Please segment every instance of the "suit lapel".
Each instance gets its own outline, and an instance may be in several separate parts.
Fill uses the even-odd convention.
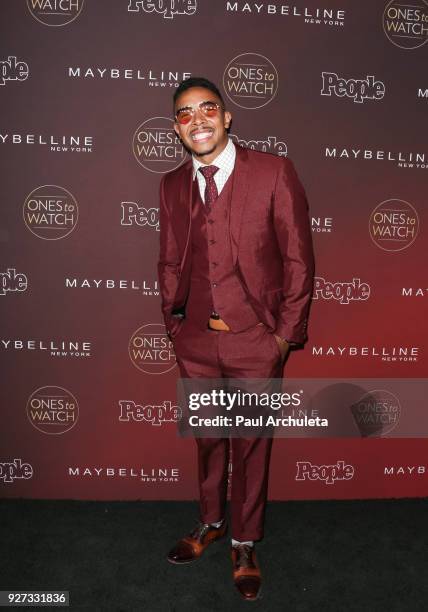
[[[183,169],[183,174],[180,183],[179,205],[177,209],[178,214],[175,217],[177,234],[183,235],[184,246],[181,264],[182,268],[187,253],[191,232],[192,206],[192,163],[190,162],[187,168]]]
[[[230,232],[232,252],[233,265],[235,265],[237,259],[240,234],[242,223],[242,216],[245,206],[247,198],[249,185],[248,168],[248,155],[246,150],[240,146],[236,145],[236,156],[232,188],[230,218]]]

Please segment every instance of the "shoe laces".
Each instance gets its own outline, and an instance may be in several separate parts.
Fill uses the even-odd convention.
[[[241,544],[234,547],[237,551],[237,559],[236,563],[237,567],[252,568],[256,567],[253,561],[252,557],[253,547],[245,544]]]
[[[189,534],[191,538],[195,539],[200,542],[202,542],[202,540],[206,534],[211,528],[211,526],[212,525],[199,522],[198,523],[194,529],[192,530],[190,534]]]

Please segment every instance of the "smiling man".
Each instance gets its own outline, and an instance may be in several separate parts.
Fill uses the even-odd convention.
[[[311,233],[304,190],[289,159],[238,147],[227,137],[232,118],[217,87],[205,78],[191,77],[180,84],[174,95],[174,128],[192,159],[163,177],[160,188],[160,253],[158,267],[163,312],[167,333],[173,343],[181,378],[231,379],[238,378],[270,379],[282,377],[283,365],[291,346],[304,344],[307,338],[307,321],[314,269]],[[229,452],[232,446],[231,539],[232,572],[235,585],[244,599],[255,599],[260,595],[261,574],[255,551],[255,542],[263,537],[272,438],[196,438],[200,500],[200,521],[169,551],[168,560],[176,565],[196,561],[208,546],[225,535],[227,530],[225,514]]]

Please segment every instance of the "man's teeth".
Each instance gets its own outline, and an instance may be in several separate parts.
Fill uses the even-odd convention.
[[[200,132],[197,132],[193,134],[192,133],[192,138],[194,141],[198,141],[203,140],[211,136],[212,131],[204,131]]]

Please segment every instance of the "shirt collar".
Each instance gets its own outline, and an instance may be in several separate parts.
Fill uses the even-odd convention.
[[[210,164],[206,164],[202,163],[193,156],[192,155],[193,171],[193,179],[195,179],[196,174],[200,167],[209,165],[213,165],[217,166],[221,170],[227,170],[230,166],[230,162],[231,156],[234,160],[236,153],[235,146],[231,138],[228,138],[228,142],[226,146],[223,150]]]

